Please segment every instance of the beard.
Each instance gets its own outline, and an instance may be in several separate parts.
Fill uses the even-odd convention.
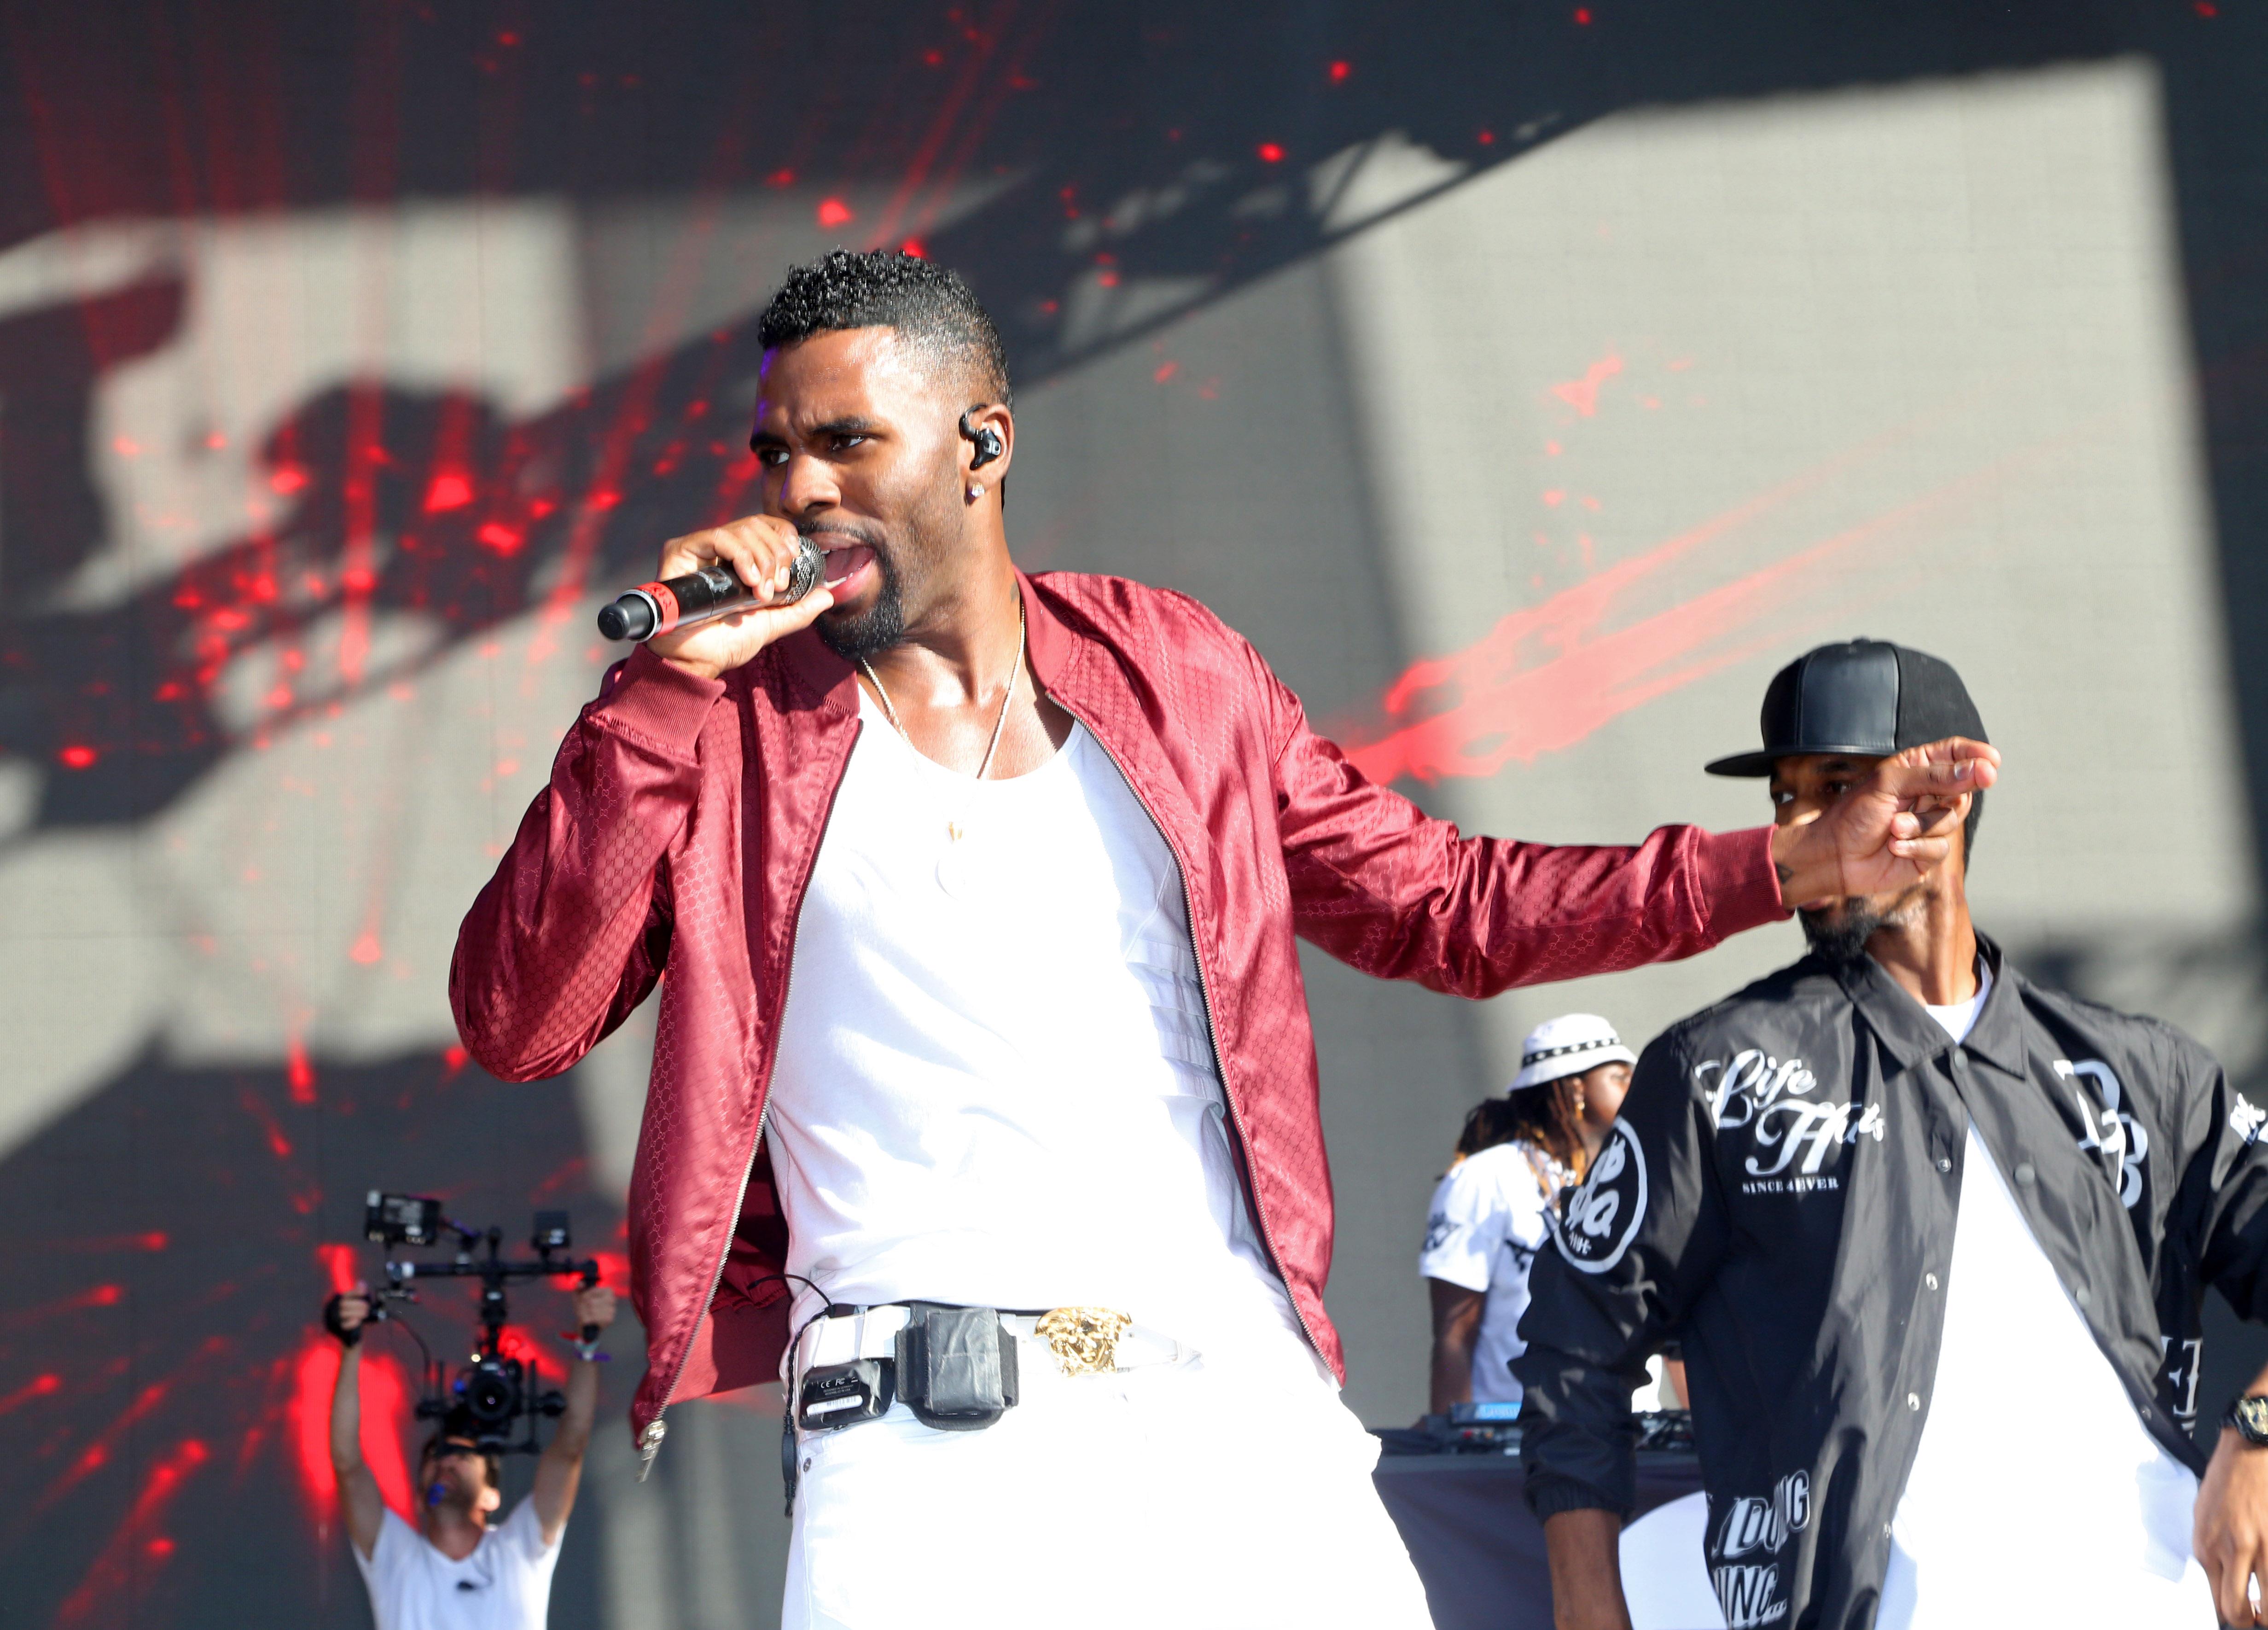
[[[823,642],[838,655],[855,665],[902,642],[907,637],[909,601],[917,620],[925,614],[940,583],[949,584],[958,560],[954,547],[961,523],[956,508],[959,483],[941,482],[931,499],[913,508],[894,527],[861,520],[820,521],[817,527],[852,537],[871,548],[882,581],[871,605],[859,613],[823,612],[813,625]]]
[[[814,625],[822,641],[836,654],[855,665],[901,642],[905,633],[903,586],[895,556],[880,540],[861,538],[871,549],[882,581],[873,604],[858,614],[822,613]]]
[[[1839,964],[1855,962],[1865,955],[1867,940],[1885,923],[1886,914],[1873,909],[1868,901],[1862,896],[1846,898],[1834,907],[1806,907],[1798,912],[1803,932],[1813,954],[1827,963]]]
[[[1829,907],[1800,909],[1798,915],[1813,954],[1830,963],[1849,963],[1865,955],[1868,940],[1880,929],[1913,925],[1927,909],[1927,885],[1917,884],[1886,901],[1880,896],[1849,896]]]

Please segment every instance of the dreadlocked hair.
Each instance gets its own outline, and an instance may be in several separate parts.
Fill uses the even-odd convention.
[[[1006,352],[994,322],[965,281],[955,272],[902,251],[855,252],[837,248],[817,261],[792,267],[758,320],[758,343],[767,351],[828,332],[873,327],[891,328],[905,345],[964,370],[975,402],[1012,405],[1012,389]]]
[[[1523,1140],[1544,1152],[1580,1177],[1587,1169],[1588,1155],[1580,1129],[1581,1117],[1577,1107],[1580,1077],[1570,1076],[1545,1084],[1483,1100],[1468,1112],[1455,1147],[1458,1160],[1507,1142]]]

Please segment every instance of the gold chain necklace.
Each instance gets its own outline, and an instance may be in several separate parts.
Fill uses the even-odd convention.
[[[1003,700],[991,737],[974,778],[980,782],[984,779],[1005,730],[1005,724],[1023,663],[1026,636],[1024,611],[1019,598],[1019,645],[1005,685]],[[860,666],[882,704],[889,721],[909,748],[917,753],[885,686],[866,658],[860,657]],[[947,821],[948,839],[957,844],[965,833],[959,821]]]

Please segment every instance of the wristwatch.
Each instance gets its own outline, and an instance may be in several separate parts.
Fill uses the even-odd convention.
[[[2268,1396],[2240,1397],[2232,1402],[2223,1417],[2223,1424],[2237,1430],[2251,1446],[2268,1447]]]

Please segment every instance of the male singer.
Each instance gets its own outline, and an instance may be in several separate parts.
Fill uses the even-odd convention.
[[[451,995],[466,1045],[496,1075],[532,1080],[567,1069],[668,976],[630,1205],[635,1291],[651,1346],[632,1423],[651,1459],[672,1402],[785,1376],[795,1423],[787,1626],[990,1626],[1031,1612],[1083,1624],[1424,1626],[1424,1593],[1369,1481],[1375,1446],[1336,1398],[1341,1347],[1322,1304],[1333,1214],[1296,934],[1362,970],[1473,997],[1693,954],[1808,902],[1902,885],[1946,853],[1944,824],[1914,810],[1992,781],[1997,757],[1979,743],[1942,741],[1885,762],[1830,820],[1723,835],[1668,827],[1634,847],[1550,847],[1461,835],[1351,769],[1255,650],[1189,597],[1114,578],[1016,571],[1001,521],[1017,431],[998,332],[961,278],[917,258],[837,252],[792,272],[767,310],[753,446],[763,466],[762,513],[666,544],[661,577],[725,561],[758,593],[783,587],[799,534],[826,551],[826,584],[799,602],[659,637],[608,673],[460,933]]]

